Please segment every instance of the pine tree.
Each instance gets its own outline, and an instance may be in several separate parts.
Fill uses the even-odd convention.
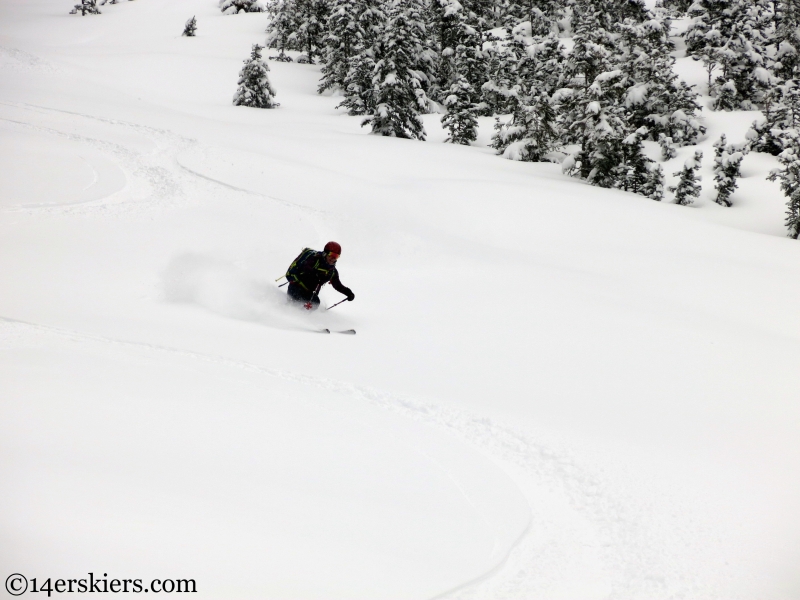
[[[639,23],[632,19],[627,19],[614,27],[616,37],[615,50],[611,58],[612,64],[628,78],[628,86],[624,101],[631,126],[637,128],[644,126],[648,128],[650,138],[655,142],[662,133],[679,146],[696,143],[698,137],[706,131],[696,116],[700,109],[697,91],[680,80],[674,70],[675,59],[670,54],[674,46],[668,35],[670,26],[669,22],[652,19],[644,23]]]
[[[373,114],[376,103],[376,95],[372,79],[376,63],[375,56],[379,49],[378,46],[386,28],[386,15],[380,0],[361,0],[362,4],[358,11],[358,26],[360,42],[358,49],[347,61],[346,73],[342,86],[345,98],[338,106],[347,108],[349,115]]]
[[[520,84],[516,67],[520,58],[515,54],[514,49],[501,38],[489,32],[484,43],[482,51],[485,66],[486,80],[480,85],[482,109],[485,115],[502,114],[510,112],[509,94],[514,85]]]
[[[364,3],[357,0],[332,0],[324,40],[323,60],[324,64],[321,70],[323,77],[318,88],[319,94],[328,89],[344,89],[349,67],[350,60],[355,54],[367,50],[363,47],[364,33],[361,29],[359,19],[360,13],[365,7]]]
[[[223,14],[237,14],[240,12],[263,12],[266,10],[260,0],[220,0],[219,5]]]
[[[661,155],[663,160],[666,161],[673,159],[677,156],[677,151],[674,146],[672,138],[661,133],[659,135],[658,142],[661,149]]]
[[[337,106],[346,108],[349,115],[372,115],[376,105],[376,91],[372,81],[376,63],[372,51],[365,51],[352,57],[348,62],[348,69],[344,83],[345,99]]]
[[[763,121],[753,121],[745,136],[752,151],[770,154],[776,156],[782,152],[783,148],[783,143],[781,134],[781,130],[776,129],[770,121],[769,117]]]
[[[293,60],[284,52],[288,50],[298,50],[295,32],[300,27],[300,16],[298,12],[296,0],[274,0],[266,7],[270,18],[269,24],[266,31],[267,35],[266,46],[272,48],[277,48],[279,52],[277,56],[269,58],[282,62],[289,62]]]
[[[482,30],[485,26],[485,19],[472,10],[470,4],[480,11],[483,7],[479,3],[462,0],[432,0],[428,13],[429,17],[428,33],[431,40],[429,44],[435,56],[433,63],[434,67],[428,89],[428,95],[434,100],[444,103],[444,99],[452,95],[452,86],[457,79],[464,78],[470,87],[470,101],[476,104],[480,102],[480,89],[487,80],[486,58],[481,50],[482,42]]]
[[[472,101],[474,91],[464,75],[456,74],[450,87],[449,94],[443,101],[448,112],[441,119],[442,124],[449,134],[445,142],[468,145],[477,139],[477,118],[475,114],[475,105]]]
[[[77,14],[79,11],[83,17],[87,14],[101,14],[100,10],[96,7],[96,0],[81,0],[80,4],[76,4],[69,14]]]
[[[782,151],[778,158],[783,168],[773,170],[767,178],[771,181],[780,180],[781,189],[787,198],[787,208],[786,225],[788,229],[788,236],[794,239],[800,239],[800,133],[795,130],[788,132],[786,140],[786,149]]]
[[[710,90],[712,95],[724,94],[726,98],[717,102],[718,110],[751,109],[761,102],[761,97],[773,82],[766,68],[770,61],[769,45],[774,34],[774,15],[771,0],[698,0],[688,9],[692,22],[685,34],[688,54],[706,63],[710,78],[714,65],[718,65],[722,72],[715,80]]]
[[[800,0],[777,0],[775,4],[776,11],[775,18],[777,25],[775,34],[772,41],[777,50],[772,69],[777,76],[785,80],[800,78]]]
[[[738,186],[736,180],[741,176],[741,163],[747,152],[746,148],[735,146],[726,142],[726,137],[724,133],[714,145],[715,151],[715,156],[713,169],[717,194],[715,201],[722,206],[728,207],[732,206],[731,196]]]
[[[754,121],[745,136],[752,151],[772,154],[776,156],[782,152],[784,146],[782,139],[785,127],[790,126],[790,110],[783,102],[783,97],[786,92],[786,85],[775,87],[766,94],[766,102],[762,109],[763,121]]]
[[[182,34],[183,36],[192,37],[196,36],[197,22],[195,16],[194,16],[186,22],[184,30]]]
[[[454,60],[455,48],[459,44],[461,36],[461,27],[465,19],[463,5],[456,0],[432,0],[428,11],[429,33],[434,42],[434,46],[438,59],[436,74],[437,93],[431,96],[436,100],[442,102],[450,93],[450,86],[457,77],[454,67]]]
[[[579,22],[579,27],[573,39],[574,44],[568,58],[566,68],[568,75],[579,80],[585,88],[589,86],[599,74],[613,70],[611,59],[614,42],[614,38],[607,30],[600,27],[598,21],[589,21],[588,15],[584,24],[584,19]]]
[[[504,124],[497,120],[492,146],[507,159],[535,162],[546,160],[546,155],[560,147],[560,139],[555,112],[552,102],[545,92],[533,88],[528,95],[522,95],[520,90],[516,89],[514,95],[515,101],[511,119]]]
[[[621,71],[615,70],[599,74],[574,108],[582,108],[583,114],[571,123],[571,137],[581,143],[581,150],[561,166],[565,170],[579,173],[582,178],[599,187],[614,188],[633,192],[660,201],[663,196],[663,170],[643,153],[643,139],[650,134],[646,127],[632,128],[626,117],[625,105],[620,100],[625,92],[627,79]]]
[[[695,151],[693,158],[687,159],[681,171],[673,174],[675,176],[680,175],[679,183],[675,186],[668,187],[669,191],[675,194],[675,203],[681,205],[686,206],[692,204],[695,199],[699,197],[701,190],[699,182],[703,179],[698,173],[700,169],[703,155],[702,151]]]
[[[443,101],[447,112],[441,120],[444,127],[449,130],[448,142],[468,145],[477,138],[477,116],[479,95],[472,82],[481,80],[483,67],[479,34],[470,22],[470,15],[474,18],[474,14],[468,14],[456,0],[436,0],[434,5],[441,12],[438,27],[440,44],[446,44],[441,51],[440,67],[439,72],[447,89]]]
[[[610,186],[635,193],[659,201],[663,199],[663,170],[644,154],[642,141],[648,134],[647,127],[641,127],[626,137],[622,142],[622,163],[617,171],[619,179]]]
[[[371,118],[364,120],[362,125],[371,124],[372,132],[380,135],[425,140],[425,134],[419,112],[427,109],[427,98],[422,85],[426,75],[415,68],[420,64],[425,47],[425,28],[421,18],[421,6],[414,0],[390,0],[388,7],[388,19],[386,29],[377,46],[372,81],[375,97],[375,110]]]
[[[605,115],[613,106],[615,115],[621,119],[623,111],[616,110],[627,86],[627,80],[612,62],[616,39],[606,27],[613,26],[606,11],[611,8],[609,1],[576,0],[573,9],[571,25],[574,32],[572,49],[567,56],[562,71],[563,89],[558,90],[553,96],[557,109],[563,145],[579,143],[584,151],[586,146],[586,124],[601,113],[589,109],[597,100],[602,78],[602,101]],[[585,155],[582,151],[584,171],[582,177],[587,178]],[[623,129],[619,129],[619,143],[624,136]],[[609,74],[614,80],[611,85],[607,84]]]
[[[678,16],[682,16],[686,14],[689,8],[693,3],[694,0],[657,0],[656,5],[657,8],[663,8],[671,14]]]
[[[505,23],[512,26],[522,23],[530,23],[531,36],[546,36],[556,27],[555,20],[560,3],[553,0],[509,0],[505,7],[503,19]]]
[[[722,82],[722,78],[718,78],[718,84],[715,88],[715,93],[716,97],[713,103],[713,109],[717,111],[732,111],[737,109],[741,104],[736,86],[733,80]]]
[[[784,139],[788,131],[800,128],[800,80],[793,79],[774,87],[765,95],[765,102],[762,111],[765,120],[753,122],[747,135],[752,151],[769,153],[775,156],[779,155],[785,147]]]
[[[305,51],[305,57],[298,58],[299,62],[315,63],[315,58],[322,53],[323,44],[326,34],[329,5],[327,0],[293,0],[296,6],[298,21],[297,30],[292,34],[295,38],[297,45]]]
[[[269,109],[280,105],[273,100],[276,93],[269,80],[268,74],[269,68],[261,56],[262,45],[254,44],[252,48],[250,58],[244,61],[244,66],[240,72],[237,91],[233,100],[233,105]]]
[[[624,118],[624,112],[615,100],[615,96],[618,92],[615,88],[621,77],[620,72],[610,72],[596,76],[594,83],[587,89],[586,102],[582,102],[583,116],[571,124],[576,139],[580,140],[581,150],[578,156],[580,176],[597,186],[610,188],[619,187],[625,167],[623,142],[628,134]]]
[[[647,173],[645,183],[637,193],[652,200],[659,201],[663,200],[664,194],[664,175],[662,166],[651,162],[647,166]]]

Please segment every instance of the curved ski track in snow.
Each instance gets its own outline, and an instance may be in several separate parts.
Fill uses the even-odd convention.
[[[198,150],[198,141],[167,130],[150,127],[130,122],[93,116],[88,114],[23,103],[0,102],[0,106],[21,110],[66,117],[66,122],[61,123],[62,128],[37,125],[28,121],[0,116],[0,120],[15,124],[33,131],[84,143],[110,156],[127,177],[128,185],[102,198],[73,203],[21,205],[3,209],[9,211],[74,207],[80,205],[96,206],[132,202],[141,207],[154,203],[160,205],[170,204],[177,198],[187,198],[187,185],[209,182],[228,190],[269,200],[285,207],[297,209],[312,214],[326,214],[326,211],[281,198],[235,186],[188,167],[180,161],[180,154],[190,149]],[[150,152],[133,149],[118,141],[108,141],[121,130],[126,133],[141,136],[154,147]],[[63,131],[69,128],[79,129],[81,119],[114,128],[101,136],[92,136],[82,133]],[[124,192],[128,192],[126,197],[121,197]],[[190,175],[188,179],[180,175]]]
[[[623,503],[602,479],[579,464],[565,451],[541,443],[525,432],[468,412],[438,405],[432,402],[348,382],[301,374],[228,358],[147,343],[109,338],[0,316],[5,339],[17,338],[34,331],[60,337],[79,343],[99,343],[183,357],[236,369],[246,370],[347,395],[366,403],[449,432],[491,458],[515,483],[531,509],[531,521],[509,552],[499,557],[494,567],[434,598],[482,599],[539,597],[580,598],[635,597],[638,593],[658,597],[658,582],[647,577],[648,539],[640,539],[635,515],[629,515],[628,500]],[[551,571],[566,555],[585,564],[587,582],[558,580],[559,573]],[[687,582],[689,590],[702,595],[693,582]],[[468,503],[475,507],[467,494],[458,486]],[[555,512],[569,512],[567,519]],[[583,527],[574,527],[575,521],[584,523]],[[563,541],[565,547],[552,549]]]

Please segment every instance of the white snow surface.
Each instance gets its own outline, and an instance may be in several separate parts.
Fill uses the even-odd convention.
[[[202,598],[361,599],[800,599],[800,243],[783,237],[784,198],[765,175],[778,164],[771,156],[749,154],[732,209],[713,204],[712,143],[723,133],[737,143],[758,113],[705,113],[704,196],[691,208],[592,187],[561,174],[558,165],[505,161],[487,148],[494,120],[486,118],[474,147],[446,145],[438,114],[424,116],[428,142],[376,137],[335,107],[341,97],[316,94],[319,66],[270,62],[280,109],[262,110],[231,106],[238,73],[253,43],[263,43],[266,14],[222,15],[213,0],[140,0],[104,6],[101,16],[68,15],[70,4],[57,0],[0,1],[0,574],[32,577],[194,578]],[[357,300],[310,316],[289,308],[275,280],[304,246],[319,248],[330,239],[343,244],[340,275]],[[702,66],[681,57],[680,74],[703,89]],[[664,166],[669,178],[697,149],[690,147]],[[314,334],[320,327],[358,329],[356,336]],[[191,15],[198,17],[197,38],[180,36]],[[323,304],[342,299],[328,288]]]

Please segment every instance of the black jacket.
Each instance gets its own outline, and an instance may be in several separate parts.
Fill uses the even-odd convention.
[[[299,261],[287,276],[290,282],[296,283],[310,293],[318,292],[326,283],[330,283],[334,289],[345,295],[352,295],[351,290],[341,283],[336,266],[327,264],[325,252],[314,252]]]

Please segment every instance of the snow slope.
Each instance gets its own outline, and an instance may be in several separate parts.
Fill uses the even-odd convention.
[[[776,185],[764,181],[773,159],[750,154],[731,210],[712,204],[708,171],[703,201],[689,208],[591,187],[562,175],[557,165],[505,162],[487,148],[447,146],[436,115],[425,116],[428,143],[377,137],[335,108],[338,98],[315,94],[318,66],[270,63],[280,109],[258,110],[231,106],[238,70],[266,27],[264,14],[221,15],[212,0],[141,0],[106,6],[100,16],[78,17],[57,0],[0,1],[0,452],[0,571],[36,577],[83,577],[90,571],[120,578],[195,577],[200,595],[209,598],[605,598],[800,599],[800,408],[795,380],[800,357],[800,244],[783,237],[783,202]],[[357,300],[309,317],[288,309],[274,280],[304,246],[320,247],[332,238],[344,245],[339,272]],[[753,114],[707,115],[706,167],[719,134],[741,137]],[[312,333],[322,327],[359,329],[356,337]],[[184,22],[195,13],[199,37],[180,37]],[[664,170],[669,174],[694,150],[686,147]],[[492,120],[485,121],[479,143],[489,140]],[[696,77],[692,64],[682,61],[681,74]],[[341,297],[326,289],[328,305]]]

